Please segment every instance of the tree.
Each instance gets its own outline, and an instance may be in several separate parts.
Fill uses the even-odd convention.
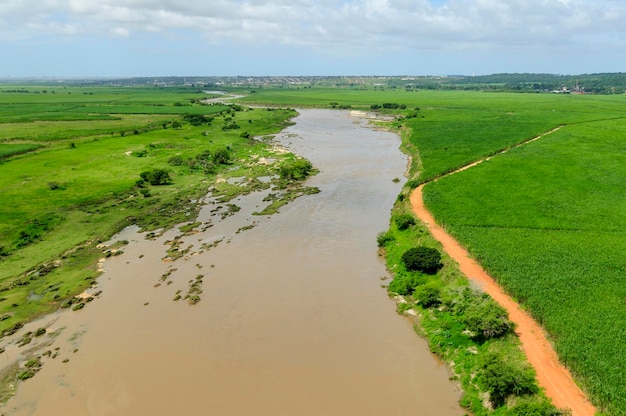
[[[154,169],[150,171],[141,172],[140,176],[144,181],[149,183],[154,186],[160,185],[164,185],[168,184],[171,180],[171,178],[168,171],[164,169]]]
[[[520,396],[538,393],[538,389],[532,369],[523,366],[519,363],[513,363],[505,359],[496,353],[488,353],[483,362],[479,378],[481,384],[490,394],[490,401],[494,407],[499,407],[503,405],[508,397],[512,395]]]
[[[433,274],[437,272],[441,266],[441,253],[436,249],[423,246],[409,248],[402,256],[401,259],[408,271],[417,271],[429,274]]]

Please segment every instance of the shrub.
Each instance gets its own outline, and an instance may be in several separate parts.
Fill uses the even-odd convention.
[[[226,149],[221,149],[214,152],[213,157],[213,162],[216,164],[221,164],[225,165],[230,163],[232,158],[231,153]]]
[[[182,116],[184,120],[189,122],[189,123],[194,126],[198,126],[209,123],[211,122],[203,115],[199,114],[186,114]]]
[[[408,271],[417,271],[429,274],[436,273],[441,266],[441,255],[438,250],[430,247],[419,246],[408,249],[402,256],[401,259]]]
[[[416,288],[413,294],[414,299],[420,303],[424,308],[428,308],[438,306],[441,302],[441,289],[436,283],[429,282]]]
[[[296,180],[300,180],[304,179],[312,173],[313,169],[312,163],[307,160],[303,159],[299,159],[294,161],[285,163],[280,166],[279,171],[279,175],[281,179]]]
[[[406,182],[405,186],[411,189],[414,189],[418,187],[421,183],[418,179],[411,179]]]
[[[520,401],[507,411],[507,415],[514,416],[571,416],[571,412],[557,408],[548,401],[544,399],[540,400],[526,399]]]
[[[159,185],[163,185],[168,184],[171,180],[171,178],[168,171],[163,169],[154,169],[150,171],[141,172],[140,176],[144,181],[149,183],[154,186]]]
[[[394,241],[396,239],[395,238],[392,233],[388,232],[380,232],[377,236],[377,243],[378,247],[384,247],[390,242]]]
[[[479,342],[483,342],[488,339],[497,338],[504,335],[512,329],[512,325],[508,318],[507,312],[499,305],[485,296],[482,300],[469,304],[462,315],[462,320],[468,329],[475,334],[473,338]]]
[[[408,275],[396,276],[388,286],[388,290],[389,292],[404,296],[409,295],[413,293],[417,287],[425,283],[425,279],[423,276],[412,274]]]
[[[175,156],[173,156],[168,159],[168,164],[174,166],[179,166],[183,164],[184,162],[183,158],[181,156],[177,155]]]
[[[490,396],[489,400],[494,407],[499,407],[503,405],[508,397],[512,395],[518,396],[529,395],[537,393],[538,389],[532,369],[521,364],[511,362],[503,358],[499,354],[493,353],[488,353],[485,357],[481,366],[479,379],[482,386],[489,392]]]
[[[410,214],[404,213],[406,214],[400,214],[394,217],[394,224],[395,222],[397,228],[402,231],[407,229],[414,225],[415,225],[415,218]]]
[[[225,130],[230,130],[239,129],[240,127],[235,121],[231,120],[224,120],[226,121],[224,125],[222,126],[222,130],[227,131]]]

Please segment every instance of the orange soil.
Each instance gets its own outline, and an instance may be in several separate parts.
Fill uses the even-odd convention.
[[[554,350],[549,342],[543,329],[513,300],[495,282],[456,240],[439,226],[424,205],[422,194],[423,184],[412,192],[410,199],[413,211],[417,216],[427,227],[433,236],[443,245],[443,249],[458,263],[462,273],[475,282],[498,303],[508,311],[510,319],[516,324],[516,331],[521,341],[522,347],[529,361],[536,371],[539,385],[544,388],[547,396],[553,401],[554,405],[560,408],[568,408],[572,410],[572,416],[593,416],[597,411],[574,381],[568,370],[560,363]]]

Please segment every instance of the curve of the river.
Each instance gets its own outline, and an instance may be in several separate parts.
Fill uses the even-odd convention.
[[[22,330],[47,327],[50,356],[36,377],[23,383],[3,411],[12,415],[219,415],[419,415],[456,416],[464,413],[458,404],[459,393],[444,366],[429,352],[426,342],[414,333],[411,321],[395,313],[395,303],[387,297],[380,278],[386,275],[384,261],[377,255],[376,234],[387,228],[390,210],[402,185],[391,180],[402,177],[407,160],[399,150],[400,139],[396,134],[374,130],[345,111],[303,110],[292,125],[276,138],[282,145],[312,161],[322,171],[307,184],[320,187],[321,193],[298,198],[271,218],[251,215],[261,207],[267,192],[254,193],[231,202],[242,209],[233,215],[219,220],[211,203],[199,213],[202,224],[195,233],[183,235],[177,228],[151,240],[131,227],[113,240],[129,240],[122,255],[107,259],[98,285],[103,294],[82,310],[51,315]],[[176,237],[186,255],[174,261],[164,261],[165,251]],[[188,294],[195,285],[202,301],[192,306],[176,296]],[[5,356],[15,354],[19,347],[8,345]]]
[[[593,416],[597,411],[573,379],[570,372],[560,362],[542,327],[508,295],[504,291],[451,235],[438,225],[432,215],[424,205],[422,191],[425,184],[422,184],[411,193],[410,200],[413,212],[426,226],[435,239],[441,243],[445,252],[458,263],[461,271],[466,277],[474,281],[509,313],[509,319],[516,324],[516,332],[519,337],[524,351],[530,363],[536,371],[539,384],[557,407],[571,409],[573,416]],[[483,161],[478,161],[443,176],[452,175],[477,165]],[[558,127],[524,143],[530,143],[556,131],[562,127]]]

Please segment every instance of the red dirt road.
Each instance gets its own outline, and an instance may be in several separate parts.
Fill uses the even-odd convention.
[[[543,329],[515,302],[495,282],[456,240],[439,226],[424,205],[422,194],[423,184],[412,192],[410,199],[413,211],[416,215],[427,227],[432,235],[443,245],[443,249],[458,263],[462,273],[475,282],[498,303],[508,311],[510,319],[516,324],[516,331],[521,341],[522,347],[537,374],[538,383],[557,407],[571,409],[573,416],[593,416],[597,411],[574,381],[568,370],[560,363],[554,350],[549,342]]]

